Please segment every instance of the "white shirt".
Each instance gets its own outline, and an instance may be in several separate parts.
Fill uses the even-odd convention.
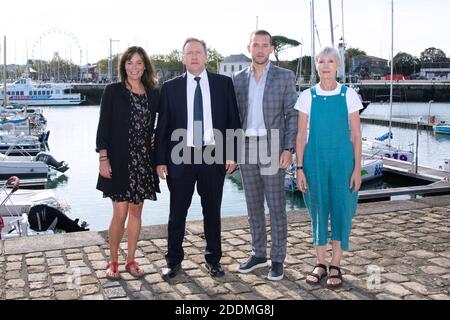
[[[264,121],[263,106],[263,100],[265,87],[269,68],[270,68],[270,62],[268,62],[263,70],[263,74],[259,82],[257,84],[254,76],[253,63],[250,67],[249,91],[248,100],[248,108],[247,125],[245,135],[248,136],[263,136],[267,134],[267,132]]]
[[[204,145],[215,145],[212,120],[210,90],[209,83],[207,74],[206,69],[199,75],[200,79],[200,86],[202,94],[203,113],[204,141]],[[194,147],[193,138],[193,125],[194,121],[193,117],[195,88],[196,90],[197,82],[194,78],[197,77],[186,71],[187,77],[187,147]]]
[[[356,91],[352,88],[347,88],[346,96],[347,108],[349,114],[358,111],[363,108],[361,100]],[[297,110],[310,115],[311,111],[312,102],[312,98],[310,89],[302,91],[294,107]],[[343,84],[338,83],[336,89],[329,91],[323,90],[318,83],[314,87],[318,96],[326,96],[339,95]],[[309,136],[309,125],[310,117],[308,117],[308,138]]]

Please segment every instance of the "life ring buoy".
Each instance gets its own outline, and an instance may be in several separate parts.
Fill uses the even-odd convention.
[[[19,187],[20,183],[20,179],[16,176],[12,176],[10,177],[9,177],[6,183],[8,185],[13,187],[13,192],[16,191]]]

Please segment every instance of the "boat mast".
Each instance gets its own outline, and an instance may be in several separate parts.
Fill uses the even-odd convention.
[[[311,10],[311,75],[310,80],[311,86],[315,84],[316,80],[315,73],[316,75],[315,66],[315,41],[314,28],[315,24],[314,17],[314,0],[311,0],[310,4]]]
[[[296,80],[296,84],[298,84],[300,85],[302,79],[301,75],[302,69],[303,51],[303,37],[302,37],[300,45],[301,45],[301,50],[299,59],[297,63]]]
[[[3,107],[6,108],[7,104],[7,72],[6,67],[7,69],[6,60],[6,34],[4,37],[4,42],[3,51],[4,55],[3,74]]]
[[[341,0],[341,8],[342,28],[342,48],[340,48],[342,52],[341,53],[341,75],[343,80],[342,83],[346,83],[345,64],[345,51],[346,47],[344,33],[344,17],[343,0]]]
[[[391,146],[392,122],[392,114],[393,94],[393,63],[394,65],[393,59],[394,33],[394,7],[393,0],[391,0],[391,55],[390,76],[390,106],[389,127],[389,136],[388,138],[389,146]]]
[[[334,46],[334,39],[333,24],[332,9],[331,0],[329,0],[329,8],[330,24],[331,38],[331,42],[333,48]]]

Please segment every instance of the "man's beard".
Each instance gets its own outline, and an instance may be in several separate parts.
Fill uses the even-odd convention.
[[[254,60],[255,63],[259,65],[261,65],[266,64],[269,59],[268,57],[263,60],[265,61],[259,62],[255,59]]]

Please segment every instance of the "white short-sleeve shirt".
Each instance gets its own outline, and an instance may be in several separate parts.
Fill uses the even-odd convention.
[[[312,102],[311,89],[302,91],[296,103],[294,108],[299,111],[310,115],[311,111]],[[362,102],[356,91],[352,88],[347,88],[346,96],[347,108],[349,114],[364,108],[363,107]],[[323,90],[318,83],[314,87],[318,96],[326,96],[339,95],[343,84],[338,83],[336,89],[329,91]],[[310,116],[308,119],[308,137],[309,135],[309,126]]]

